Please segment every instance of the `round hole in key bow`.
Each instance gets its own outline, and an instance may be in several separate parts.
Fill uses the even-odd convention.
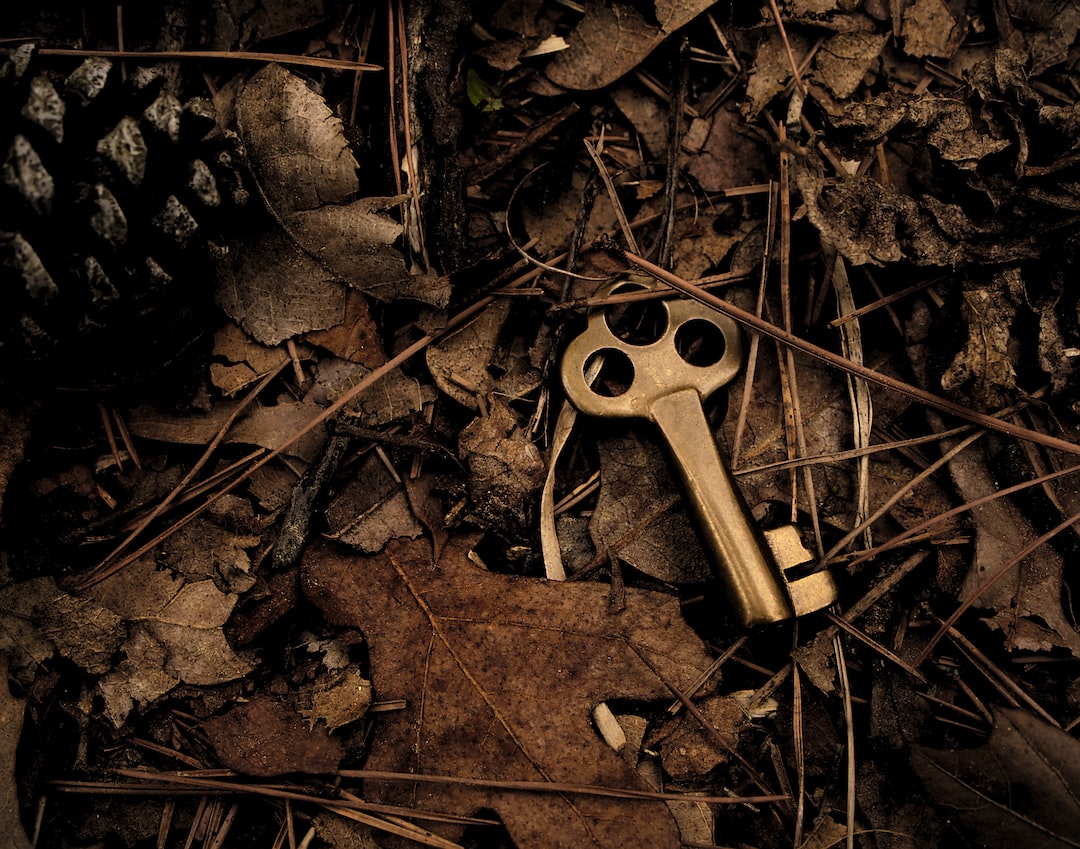
[[[668,316],[666,308],[658,299],[654,299],[626,301],[612,304],[605,309],[604,318],[611,332],[622,341],[634,345],[646,345],[654,343],[664,335],[668,326]],[[611,295],[616,297],[626,294],[647,291],[645,287],[633,283],[618,287]]]
[[[726,343],[723,331],[715,324],[705,319],[689,319],[678,327],[675,334],[675,344],[677,352],[683,360],[693,366],[704,367],[715,365],[723,358],[726,348]]]
[[[605,348],[591,353],[584,366],[584,373],[589,374],[599,365],[599,372],[590,387],[595,394],[605,397],[618,397],[628,391],[633,382],[635,374],[634,367],[629,357],[619,349]]]

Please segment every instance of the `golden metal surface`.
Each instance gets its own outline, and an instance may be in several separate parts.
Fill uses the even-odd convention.
[[[702,409],[702,400],[732,379],[742,367],[742,337],[733,320],[685,298],[659,301],[665,322],[654,341],[635,345],[613,332],[603,308],[590,313],[587,329],[569,344],[563,358],[561,372],[567,396],[580,411],[594,416],[641,417],[653,420],[664,437],[720,579],[742,624],[749,626],[772,623],[825,607],[836,599],[836,589],[827,571],[789,581],[783,571],[808,559],[793,525],[794,540],[786,530],[777,528],[769,542],[756,525],[716,443]],[[611,359],[627,358],[632,368],[628,384],[620,394],[601,394],[586,379],[587,368],[598,355]],[[675,337],[692,322],[704,322],[712,328],[700,324],[690,327],[691,331],[710,330],[715,339],[717,330],[723,343],[722,354],[702,365],[695,365],[680,354]],[[601,291],[601,296],[622,289],[651,288],[652,283],[619,281]]]

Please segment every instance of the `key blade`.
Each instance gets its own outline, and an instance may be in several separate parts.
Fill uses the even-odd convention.
[[[740,620],[747,627],[791,619],[794,613],[782,576],[722,456],[703,412],[700,396],[693,390],[682,390],[654,400],[649,409],[649,416],[661,430],[687,492],[690,503],[701,525],[702,538],[715,562],[719,577]]]

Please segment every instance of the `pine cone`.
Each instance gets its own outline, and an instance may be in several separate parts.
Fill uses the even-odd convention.
[[[0,381],[29,380],[64,387],[105,389],[145,378],[176,357],[204,331],[212,301],[212,261],[214,236],[248,198],[228,134],[215,133],[215,109],[208,99],[196,97],[181,103],[170,67],[137,68],[125,82],[111,60],[91,57],[65,78],[39,70],[35,49],[28,44],[14,51],[0,72],[0,245]]]

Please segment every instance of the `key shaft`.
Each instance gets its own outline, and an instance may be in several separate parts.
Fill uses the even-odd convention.
[[[685,389],[654,399],[649,408],[649,418],[655,422],[667,444],[692,508],[700,523],[701,535],[717,566],[718,576],[743,624],[749,626],[777,622],[791,617],[793,612],[780,571],[722,457],[703,411],[700,394],[694,389]]]

